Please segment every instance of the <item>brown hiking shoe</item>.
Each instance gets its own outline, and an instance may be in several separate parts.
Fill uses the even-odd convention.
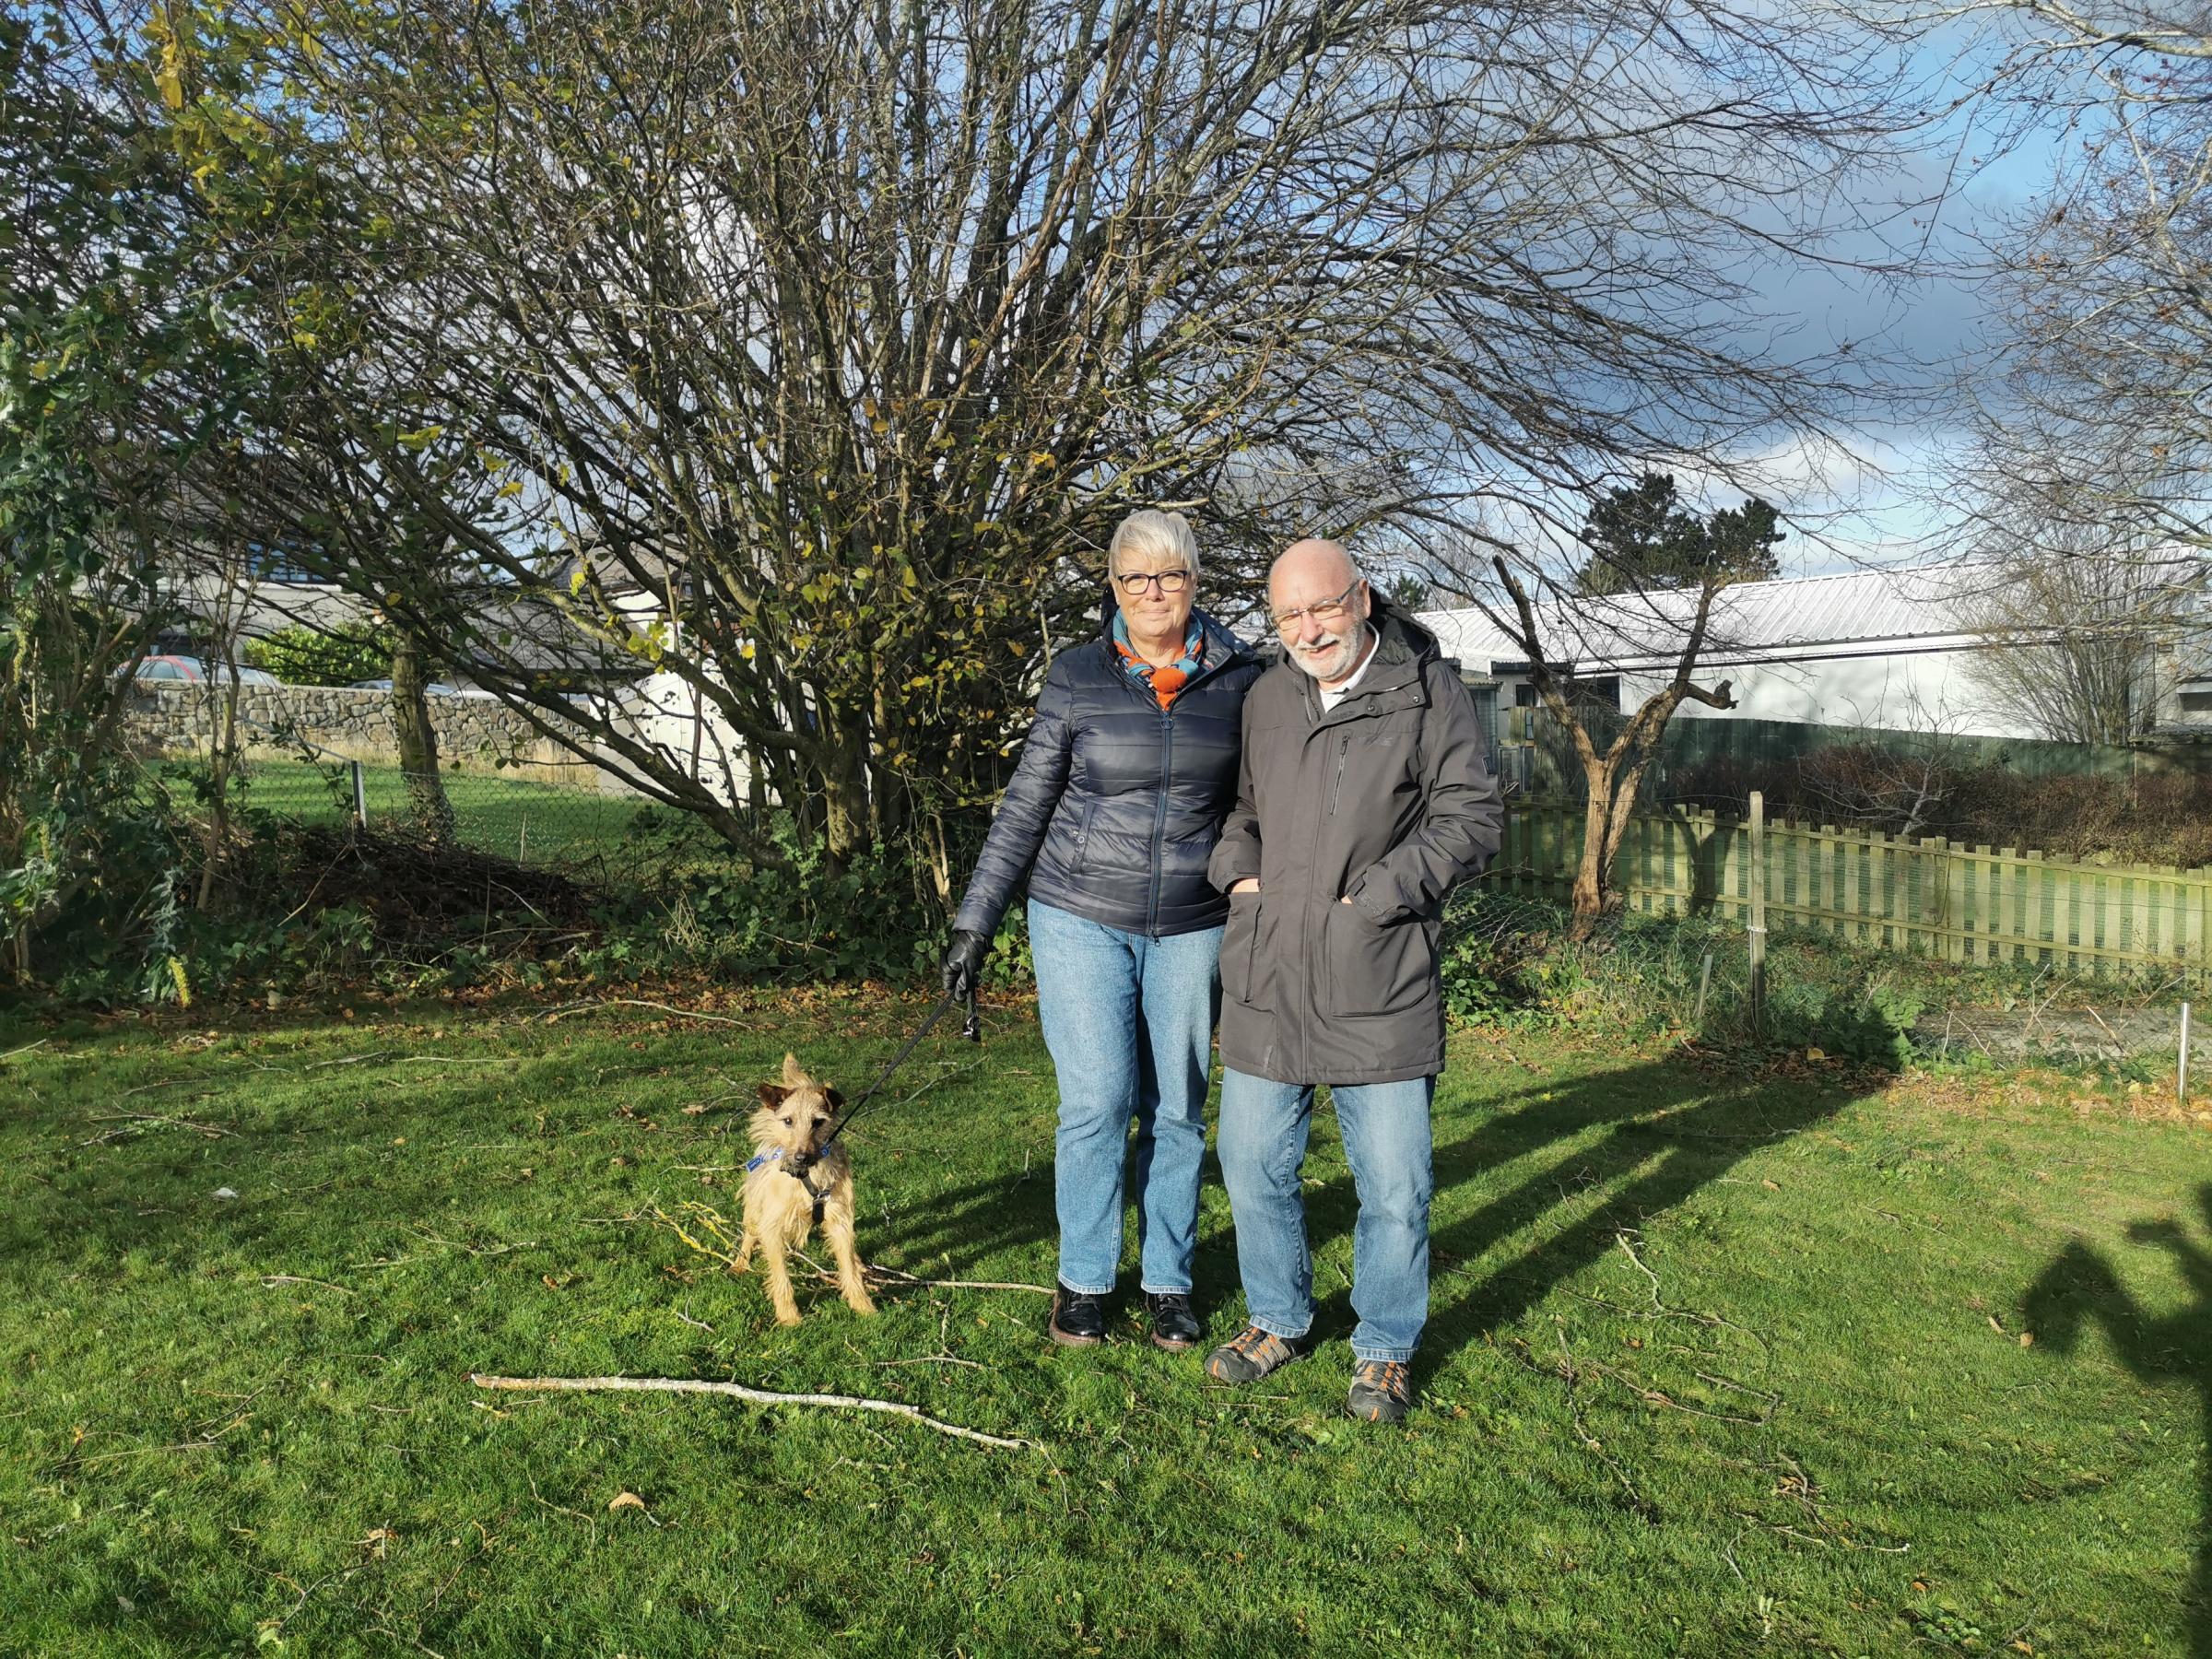
[[[1347,1397],[1347,1409],[1355,1418],[1372,1422],[1396,1423],[1402,1421],[1412,1405],[1413,1394],[1408,1366],[1401,1361],[1362,1360],[1356,1364]]]
[[[1286,1338],[1250,1324],[1240,1335],[1212,1351],[1206,1360],[1206,1371],[1215,1380],[1233,1383],[1255,1382],[1304,1353],[1303,1340]]]

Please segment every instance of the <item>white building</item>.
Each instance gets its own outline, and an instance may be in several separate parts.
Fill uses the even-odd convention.
[[[1723,711],[1686,699],[1677,718],[1766,720],[2011,738],[2046,737],[2018,708],[2007,708],[1972,672],[1987,652],[2048,650],[2050,634],[1994,637],[1973,623],[1996,575],[1992,565],[1953,564],[1736,583],[1716,594],[1693,683],[1704,688],[1727,681],[1735,707]],[[1695,591],[1546,600],[1536,616],[1550,664],[1571,672],[1580,696],[1600,706],[1630,712],[1669,681],[1697,606]],[[1472,685],[1500,707],[1530,706],[1536,700],[1524,651],[1477,607],[1423,613],[1421,618]],[[2158,700],[2159,729],[2212,731],[2212,669],[2201,634],[2166,645],[2144,694]]]

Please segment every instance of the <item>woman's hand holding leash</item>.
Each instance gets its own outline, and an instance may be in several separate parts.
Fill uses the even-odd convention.
[[[974,931],[956,930],[943,962],[942,982],[947,996],[967,1003],[962,1032],[965,1041],[982,1042],[977,996],[981,970],[992,944],[989,936]]]
[[[943,960],[942,984],[945,991],[956,999],[971,999],[980,982],[981,971],[989,952],[992,939],[984,934],[967,930],[956,930]]]

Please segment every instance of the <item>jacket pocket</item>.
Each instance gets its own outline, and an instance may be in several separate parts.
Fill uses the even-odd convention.
[[[1219,971],[1223,994],[1242,1006],[1265,1010],[1270,1006],[1260,994],[1267,978],[1261,955],[1264,896],[1256,892],[1231,895],[1219,959]]]
[[[1324,931],[1324,957],[1327,977],[1324,1006],[1331,1014],[1348,1016],[1388,1015],[1417,1009],[1436,994],[1437,925],[1415,917],[1378,925],[1349,903],[1338,903],[1329,906]]]
[[[1093,819],[1098,804],[1095,796],[1087,794],[1064,798],[1060,822],[1048,833],[1051,850],[1064,875],[1071,878],[1082,873],[1088,864]]]

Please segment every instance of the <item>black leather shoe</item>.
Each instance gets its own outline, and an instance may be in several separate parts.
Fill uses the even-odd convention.
[[[1156,1347],[1173,1352],[1184,1351],[1194,1346],[1202,1334],[1202,1327],[1195,1317],[1188,1292],[1147,1293],[1145,1300],[1151,1329],[1149,1337]]]
[[[1048,1333],[1052,1340],[1063,1346],[1085,1347],[1097,1345],[1104,1339],[1107,1324],[1103,1296],[1075,1291],[1063,1284],[1057,1284]]]

